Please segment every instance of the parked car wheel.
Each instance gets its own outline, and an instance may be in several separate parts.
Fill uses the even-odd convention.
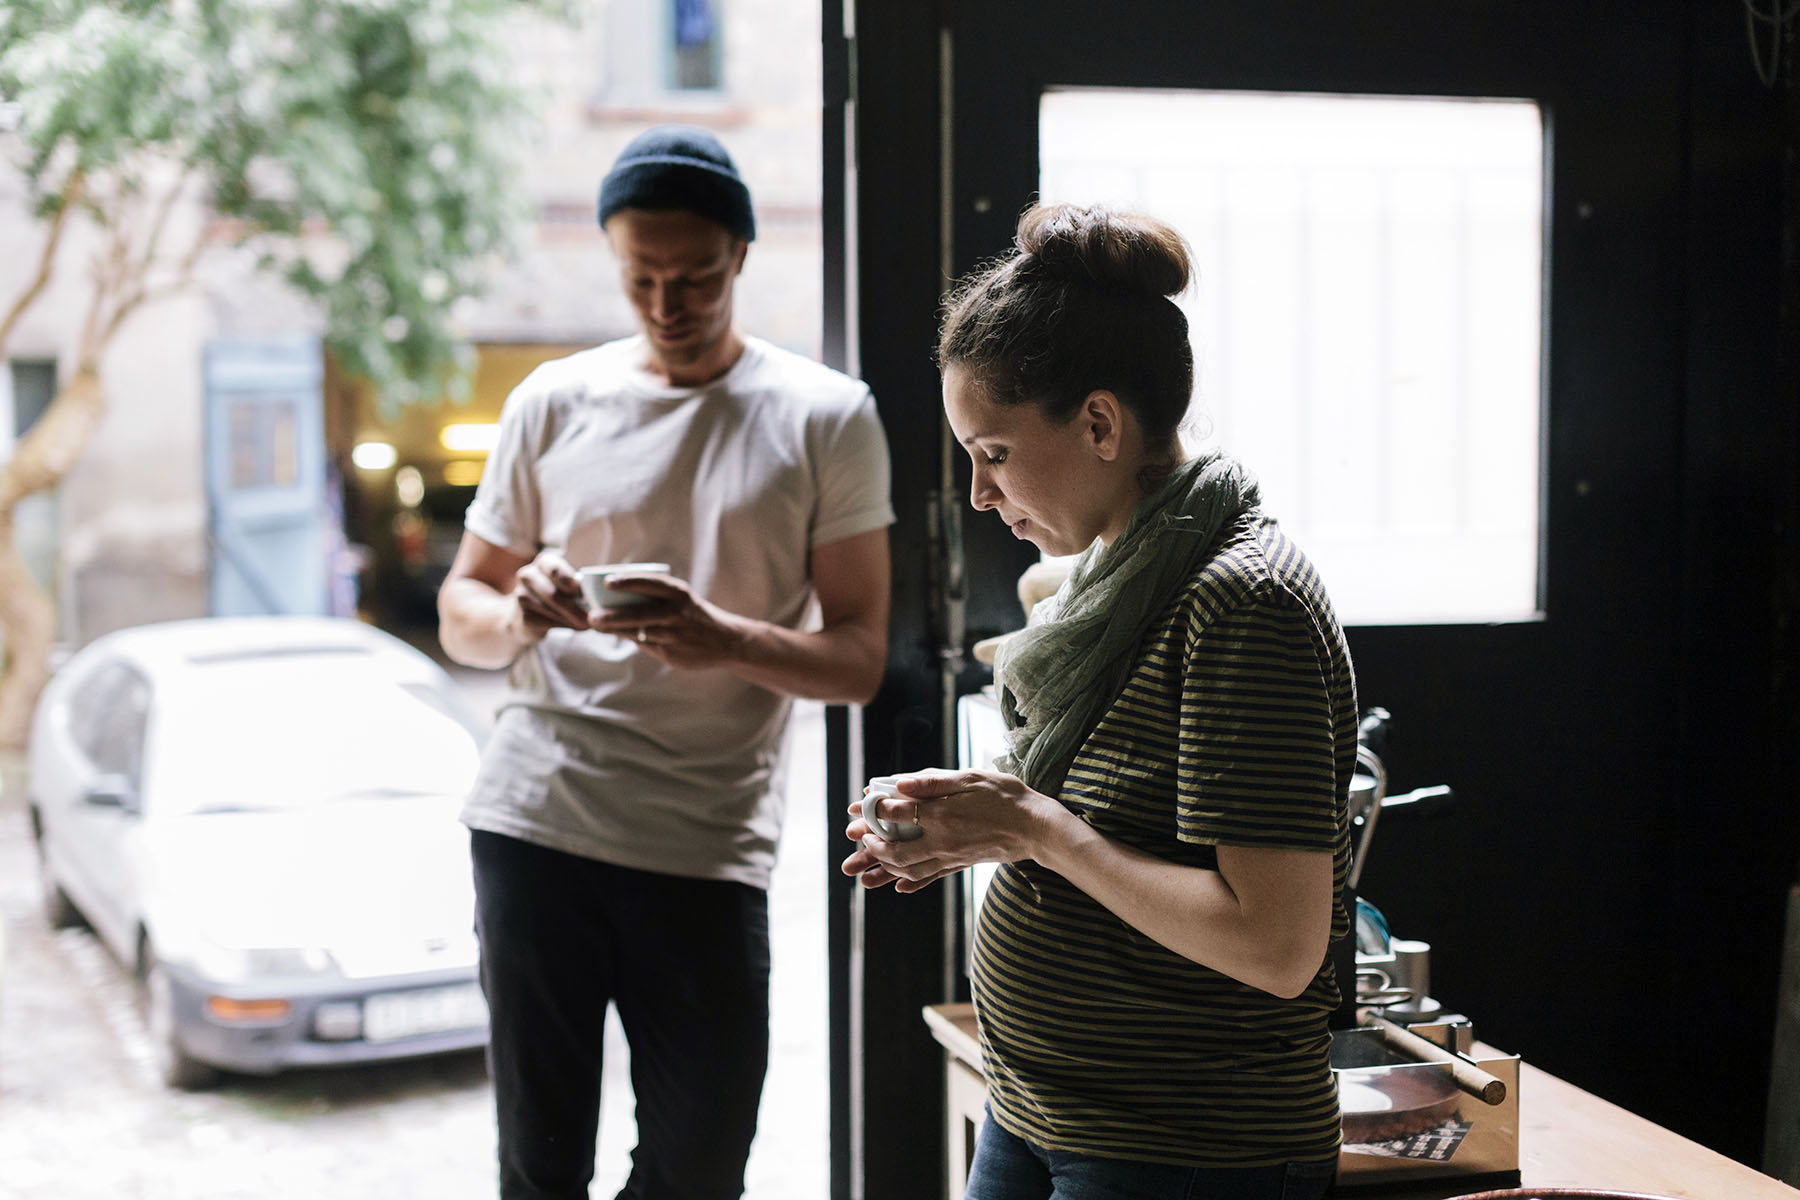
[[[167,973],[156,959],[153,948],[146,943],[142,952],[142,982],[145,1019],[157,1073],[164,1086],[184,1090],[196,1090],[209,1087],[218,1082],[220,1075],[219,1069],[188,1056],[180,1043],[175,1019],[172,988]]]
[[[47,922],[54,930],[75,927],[84,923],[83,917],[54,878],[44,846],[44,837],[40,818],[34,808],[30,816],[36,853],[41,907]]]

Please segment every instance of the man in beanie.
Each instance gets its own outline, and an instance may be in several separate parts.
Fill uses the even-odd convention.
[[[886,441],[865,385],[737,330],[732,293],[756,230],[749,193],[726,149],[704,130],[663,125],[633,139],[602,182],[598,212],[642,332],[538,367],[511,395],[439,602],[441,642],[454,660],[477,667],[510,667],[509,688],[467,805],[498,1122],[500,1194],[508,1200],[585,1198],[593,1174],[606,1006],[615,1004],[630,1044],[639,1142],[622,1200],[739,1198],[767,1061],[769,948],[767,889],[782,817],[785,736],[792,697],[859,703],[873,695],[886,667],[891,509]],[[590,609],[576,573],[584,565],[657,563],[609,582],[639,603]]]

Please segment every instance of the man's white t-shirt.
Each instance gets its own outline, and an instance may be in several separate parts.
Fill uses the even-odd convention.
[[[754,337],[728,373],[701,387],[672,387],[642,369],[646,351],[640,335],[542,364],[507,398],[498,439],[464,523],[472,535],[526,557],[555,548],[575,567],[611,562],[664,561],[701,596],[731,612],[796,629],[816,625],[818,609],[810,578],[811,550],[893,522],[887,442],[866,385]],[[504,702],[462,817],[470,827],[633,868],[767,886],[783,815],[782,766],[791,699],[725,672],[668,667],[624,637],[558,628],[514,661]]]

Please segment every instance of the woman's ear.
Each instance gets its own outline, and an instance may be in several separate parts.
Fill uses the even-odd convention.
[[[1088,394],[1083,402],[1080,417],[1084,425],[1087,445],[1104,461],[1115,461],[1121,452],[1123,429],[1123,408],[1115,393],[1105,389],[1097,389]]]

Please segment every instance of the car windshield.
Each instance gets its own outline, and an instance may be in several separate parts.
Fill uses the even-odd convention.
[[[424,687],[365,678],[339,678],[328,688],[272,672],[256,678],[221,679],[202,696],[172,704],[159,715],[150,803],[162,814],[290,809],[354,799],[424,795],[462,796],[473,780],[478,751],[474,734],[454,716],[457,701]]]

